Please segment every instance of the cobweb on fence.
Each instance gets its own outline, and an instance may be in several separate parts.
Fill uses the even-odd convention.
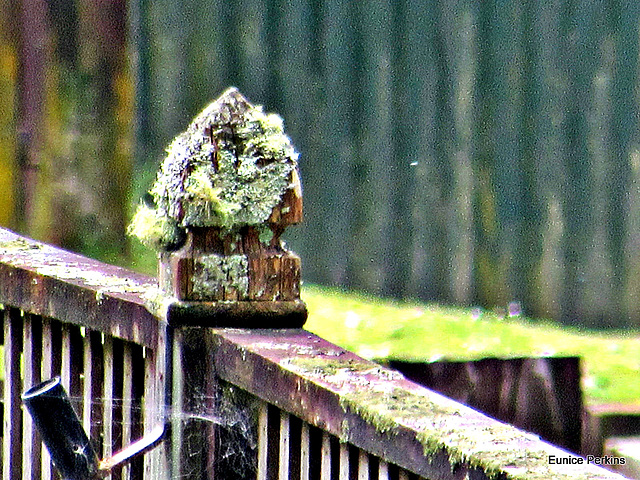
[[[215,472],[215,478],[232,478],[240,480],[247,478],[255,478],[257,441],[257,410],[255,398],[231,385],[220,383],[213,396],[202,395],[196,396],[188,407],[179,412],[171,412],[171,418],[174,423],[182,423],[184,436],[182,440],[183,448],[187,450],[182,458],[184,472],[194,468],[203,468],[211,473]],[[190,455],[198,459],[191,463]]]
[[[195,395],[188,404],[178,411],[169,405],[153,407],[144,407],[139,403],[125,406],[131,411],[131,420],[125,425],[122,414],[124,402],[121,398],[93,398],[92,407],[98,415],[92,415],[90,434],[92,442],[99,452],[103,441],[102,434],[104,423],[102,412],[108,406],[113,407],[114,443],[117,445],[113,453],[126,445],[122,438],[123,430],[142,432],[142,424],[144,415],[155,425],[165,422],[171,427],[163,441],[167,447],[172,440],[180,442],[180,453],[175,457],[180,464],[171,466],[171,480],[178,480],[182,478],[213,478],[215,471],[215,478],[231,478],[241,480],[255,477],[257,453],[257,410],[256,399],[236,387],[226,384],[218,385],[213,395]],[[82,397],[70,397],[71,402],[82,421]],[[132,437],[133,442],[140,437],[140,433]],[[168,452],[169,459],[173,455]],[[205,469],[208,475],[203,475]]]

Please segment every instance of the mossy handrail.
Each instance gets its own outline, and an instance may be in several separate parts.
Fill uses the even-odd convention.
[[[148,306],[157,290],[157,283],[154,278],[66,251],[62,249],[21,236],[7,229],[0,228],[0,302],[33,314],[54,318],[66,323],[91,328],[146,347],[156,347],[163,321],[149,311]]]
[[[536,436],[495,420],[406,379],[398,372],[363,359],[304,330],[219,330],[210,331],[218,374],[221,378],[338,437],[340,441],[351,444],[423,477],[436,479],[467,478],[567,479],[572,478],[611,479],[620,477],[541,440]],[[555,459],[570,459],[574,464],[554,464]]]
[[[149,298],[157,295],[155,279],[67,252],[0,229],[0,302],[27,312],[90,328],[144,346],[156,346],[163,327],[172,330],[173,351],[179,354],[188,342],[196,343],[208,360],[212,382],[222,381],[239,389],[373,456],[424,478],[437,479],[477,478],[560,479],[566,478],[613,479],[622,478],[542,441],[537,437],[494,420],[407,380],[396,372],[360,358],[302,329],[233,329],[186,326],[171,327],[170,309],[165,312],[169,318],[157,317],[157,310],[149,309]],[[173,358],[173,382],[177,381],[176,375],[189,375],[189,364]],[[550,459],[571,459],[573,465],[555,464]],[[170,380],[170,372],[157,371]]]

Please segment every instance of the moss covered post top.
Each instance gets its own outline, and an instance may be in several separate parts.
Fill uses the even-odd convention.
[[[213,326],[250,326],[271,328],[302,325],[306,318],[306,308],[299,297],[300,259],[296,254],[285,249],[280,238],[286,226],[302,221],[302,196],[297,164],[298,155],[283,128],[283,121],[277,114],[263,112],[262,107],[253,105],[235,88],[229,88],[194,119],[185,132],[178,135],[170,145],[146,203],[140,205],[129,228],[130,233],[159,252],[159,279],[161,291],[176,300],[169,309],[169,321],[176,323],[195,323]]]

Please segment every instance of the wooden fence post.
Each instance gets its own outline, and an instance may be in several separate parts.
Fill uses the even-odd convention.
[[[128,231],[159,251],[160,315],[164,316],[172,329],[171,430],[169,437],[170,476],[184,478],[212,478],[226,472],[231,465],[217,449],[227,447],[220,443],[236,435],[224,424],[219,403],[231,401],[216,377],[209,327],[264,328],[300,328],[306,320],[306,307],[300,298],[300,257],[285,248],[280,238],[286,227],[302,220],[302,195],[297,166],[297,154],[283,128],[282,119],[253,105],[234,88],[230,88],[193,120],[190,126],[172,142],[147,201],[139,207]],[[254,468],[251,460],[241,473],[234,466],[233,478],[249,478]]]

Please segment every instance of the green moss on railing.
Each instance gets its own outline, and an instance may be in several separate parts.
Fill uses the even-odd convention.
[[[592,479],[603,478],[604,471],[596,473],[587,469],[576,471],[569,469],[558,469],[549,462],[549,455],[561,453],[549,445],[542,443],[537,436],[517,429],[510,425],[487,418],[469,408],[432,392],[422,389],[412,390],[395,386],[386,380],[402,377],[398,372],[364,361],[342,360],[338,356],[334,359],[323,356],[304,356],[285,359],[280,365],[311,379],[316,378],[331,385],[338,392],[340,404],[345,412],[353,413],[374,427],[378,433],[394,436],[403,428],[414,432],[416,440],[422,445],[426,459],[434,459],[438,453],[445,452],[453,470],[457,465],[466,464],[480,469],[491,478],[502,478],[505,473],[513,480],[540,480],[552,478]],[[346,418],[342,423],[341,441],[349,442],[351,437],[350,421]]]

